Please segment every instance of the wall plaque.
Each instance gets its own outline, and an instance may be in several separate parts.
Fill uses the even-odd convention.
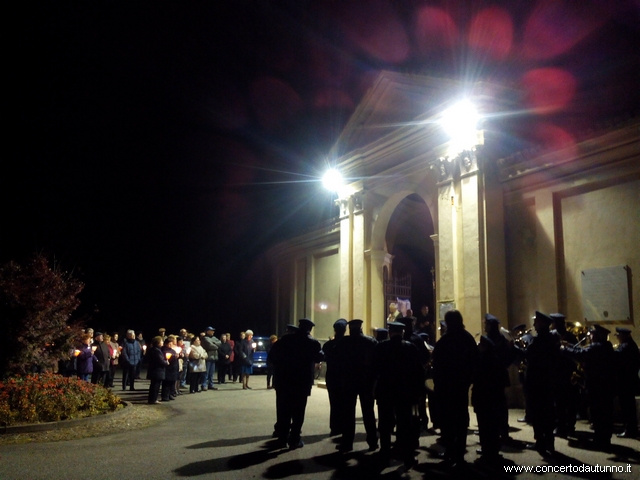
[[[453,301],[439,301],[439,313],[438,311],[439,316],[439,320],[444,320],[444,317],[447,312],[455,309],[455,302]]]
[[[628,266],[618,266],[585,270],[581,271],[582,288],[583,317],[586,322],[631,322],[630,306],[629,273]]]

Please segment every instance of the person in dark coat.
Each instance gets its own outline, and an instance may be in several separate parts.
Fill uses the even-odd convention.
[[[613,413],[614,385],[613,377],[614,373],[614,353],[612,345],[608,340],[609,330],[599,325],[594,325],[592,332],[592,343],[586,347],[573,346],[563,346],[563,353],[583,363],[585,374],[585,381],[589,406],[589,410],[593,424],[594,434],[593,446],[598,449],[607,450],[611,447],[611,437],[613,433]]]
[[[464,463],[464,457],[466,445],[467,429],[469,424],[468,399],[469,389],[473,381],[478,355],[478,350],[473,336],[465,330],[461,313],[455,309],[445,313],[446,334],[439,339],[434,348],[433,355],[433,368],[434,390],[438,407],[438,419],[442,434],[442,438],[445,448],[444,459],[453,466],[458,466]]]
[[[253,372],[253,355],[254,351],[253,332],[252,330],[246,330],[245,334],[245,338],[240,344],[239,352],[242,360],[240,373],[242,378],[243,385],[243,389],[253,389],[248,385],[249,379]]]
[[[140,379],[141,372],[143,361],[145,364],[147,360],[145,355],[147,347],[146,342],[143,336],[142,332],[138,332],[136,339],[140,347],[141,354],[141,358],[140,362],[136,365],[135,374],[135,379]]]
[[[574,380],[577,369],[577,364],[573,359],[561,354],[556,370],[556,383],[554,387],[555,403],[557,424],[554,434],[563,438],[574,435],[579,398],[579,387]],[[553,321],[554,328],[551,333],[556,336],[562,344],[573,346],[577,346],[578,340],[574,334],[566,330],[566,317],[560,313],[554,313],[550,315]]]
[[[273,389],[272,382],[274,372],[274,368],[273,364],[267,361],[267,378],[266,376],[267,384],[267,389]],[[274,334],[269,337],[269,342],[265,346],[266,353],[268,360],[268,355],[271,348],[278,340],[278,336]]]
[[[387,323],[390,339],[376,344],[374,351],[373,365],[377,376],[375,395],[378,406],[380,442],[380,455],[381,463],[385,466],[389,464],[391,455],[391,436],[394,424],[396,425],[396,441],[395,448],[407,468],[414,466],[416,462],[415,456],[416,438],[417,429],[411,427],[415,420],[413,412],[420,398],[421,391],[424,385],[422,378],[422,367],[420,363],[417,348],[411,343],[403,340],[404,323],[396,322]]]
[[[499,388],[500,392],[496,397],[496,407],[498,414],[500,435],[502,442],[507,443],[511,441],[509,434],[509,413],[505,388],[510,386],[510,382],[508,368],[515,360],[517,356],[514,346],[502,335],[501,330],[500,322],[498,318],[488,312],[485,316],[485,328],[486,336],[492,341],[498,361],[500,372],[502,386]]]
[[[326,369],[326,373],[325,377],[329,400],[330,408],[329,426],[330,428],[330,436],[342,435],[345,422],[343,418],[345,400],[343,387],[344,383],[342,379],[343,375],[341,364],[336,347],[344,339],[347,327],[347,323],[346,319],[339,319],[333,324],[334,332],[334,337],[324,344],[323,349],[325,357]]]
[[[86,333],[82,335],[81,341],[81,345],[74,353],[76,360],[77,377],[81,380],[89,382],[93,370],[94,356],[91,347],[92,334]]]
[[[356,405],[359,398],[369,451],[375,451],[378,446],[374,405],[375,372],[373,368],[373,359],[374,351],[377,341],[371,337],[363,334],[362,329],[363,320],[355,319],[348,322],[349,335],[344,337],[336,346],[335,351],[341,373],[340,379],[343,383],[341,388],[344,393],[343,414],[343,434],[337,449],[343,452],[352,451],[355,434],[356,413]]]
[[[546,314],[536,311],[535,315],[534,326],[537,333],[525,351],[526,365],[526,376],[528,411],[529,419],[534,431],[535,444],[530,444],[529,447],[536,450],[542,455],[555,453],[554,439],[555,413],[553,388],[556,383],[556,370],[558,365],[560,344],[557,337],[550,333],[551,318]]]
[[[472,392],[472,403],[477,419],[481,447],[477,452],[482,455],[481,460],[486,463],[496,463],[503,459],[499,453],[500,447],[500,430],[502,418],[502,407],[504,399],[504,390],[505,386],[504,369],[499,356],[498,349],[493,341],[487,336],[482,336],[478,346],[479,356]]]
[[[273,345],[269,354],[270,360],[274,365],[274,387],[276,391],[276,407],[277,421],[275,427],[275,434],[280,445],[288,444],[290,449],[296,449],[304,446],[301,435],[308,396],[314,383],[315,365],[323,361],[324,357],[320,343],[310,335],[311,330],[315,325],[311,320],[301,318],[298,330],[294,333],[283,335],[281,339]]]
[[[431,359],[431,352],[424,340],[420,335],[414,332],[415,321],[415,317],[411,316],[407,316],[397,320],[405,325],[403,339],[415,345],[417,349],[420,362],[423,368],[423,384],[425,384],[427,373]],[[416,427],[428,430],[429,418],[426,408],[427,394],[426,386],[421,392],[421,396],[418,402],[418,409],[420,424]],[[411,313],[411,309],[406,312]]]
[[[221,343],[218,349],[218,383],[222,384],[226,383],[226,377],[228,373],[230,366],[231,362],[231,358],[233,354],[232,346],[228,341],[227,334],[223,334],[220,339]]]
[[[384,328],[379,328],[375,329],[375,339],[379,342],[386,341],[389,337],[388,333],[388,329]]]
[[[94,361],[93,370],[91,378],[91,383],[96,384],[100,384],[107,386],[111,357],[109,346],[104,340],[103,334],[100,332],[96,332],[94,336],[93,352],[95,360]]]
[[[207,327],[205,335],[201,337],[202,347],[208,352],[207,365],[207,370],[203,385],[201,387],[203,391],[210,390],[215,390],[219,389],[214,385],[214,379],[217,361],[218,361],[218,351],[221,341],[214,335],[215,331],[215,327]]]
[[[135,337],[135,332],[132,330],[127,330],[125,341],[123,342],[121,354],[121,362],[123,371],[122,386],[123,392],[128,385],[131,390],[135,390],[134,384],[136,376],[136,371],[142,359],[142,347]]]
[[[237,382],[239,377],[242,381],[242,376],[241,372],[244,361],[242,357],[242,344],[245,339],[245,331],[239,333],[239,337],[234,346],[234,358],[232,366],[233,372],[233,383]]]
[[[166,372],[166,367],[170,364],[161,348],[163,345],[162,337],[157,336],[152,339],[151,346],[146,354],[148,360],[147,369],[147,377],[150,381],[148,396],[148,404],[157,404],[161,403],[158,398],[162,382],[165,378]]]
[[[619,338],[619,344],[615,351],[615,365],[617,373],[617,392],[626,430],[616,436],[623,438],[636,438],[638,434],[637,422],[638,424],[635,396],[640,393],[640,379],[638,375],[640,368],[640,354],[638,346],[631,336],[631,330],[626,328],[616,327],[616,334]]]
[[[162,381],[161,386],[162,387],[161,394],[162,401],[168,401],[173,400],[177,397],[176,385],[179,375],[179,357],[177,353],[174,349],[176,337],[170,334],[165,340],[161,349],[165,357],[168,361],[168,364],[165,369],[165,377]]]

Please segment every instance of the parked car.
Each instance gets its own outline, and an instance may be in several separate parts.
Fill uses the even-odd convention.
[[[270,347],[270,342],[269,337],[258,337],[254,336],[253,339],[254,344],[253,363],[253,373],[266,373],[267,369],[267,365],[266,362],[268,350]]]

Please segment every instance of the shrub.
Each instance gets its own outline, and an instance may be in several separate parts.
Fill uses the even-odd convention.
[[[0,425],[10,425],[22,423],[28,423],[49,422],[95,415],[117,410],[123,406],[121,399],[103,387],[73,378],[67,378],[54,374],[47,373],[12,377],[0,383]]]
[[[84,287],[82,283],[56,265],[51,266],[49,261],[43,254],[38,254],[23,265],[11,262],[0,267],[0,324],[6,337],[6,342],[0,352],[0,378],[15,375],[22,375],[48,368],[66,355],[73,346],[74,340],[81,330],[80,323],[70,319],[80,302],[77,297]]]

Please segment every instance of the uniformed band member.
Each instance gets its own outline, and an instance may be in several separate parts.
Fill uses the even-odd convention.
[[[587,395],[589,403],[589,409],[594,430],[594,447],[599,449],[606,450],[610,448],[613,431],[613,410],[614,384],[612,376],[614,361],[614,354],[612,345],[608,340],[609,330],[596,324],[592,331],[592,343],[586,347],[572,346],[563,346],[563,353],[583,362],[585,371]]]
[[[637,373],[640,369],[640,354],[638,346],[631,336],[631,329],[617,327],[616,334],[619,338],[619,344],[615,351],[616,367],[618,378],[617,392],[626,430],[616,436],[622,438],[634,438],[638,436],[637,415],[635,396],[640,393],[640,378]]]
[[[277,419],[274,432],[280,446],[288,445],[290,449],[300,448],[304,446],[301,435],[307,401],[314,383],[315,364],[324,361],[324,356],[319,342],[312,337],[310,333],[315,324],[307,319],[300,319],[298,330],[294,333],[284,335],[279,341],[274,344],[269,353],[269,357],[274,366],[274,387],[276,391],[276,413]]]
[[[422,373],[422,383],[425,384],[427,373],[431,359],[431,353],[422,337],[414,332],[415,318],[411,316],[407,316],[398,320],[405,325],[403,339],[415,345],[418,351],[419,360],[423,368]],[[428,430],[429,418],[426,408],[427,391],[424,386],[420,393],[420,398],[418,402],[418,411],[420,422],[417,426],[418,430],[421,426],[424,430]]]
[[[517,419],[517,422],[522,423],[530,423],[529,404],[526,378],[526,361],[524,357],[524,353],[530,344],[533,338],[531,332],[532,328],[528,329],[526,324],[520,324],[512,329],[512,333],[516,338],[516,347],[518,351],[518,360],[519,368],[518,375],[522,389],[525,405],[525,413],[523,417]],[[535,320],[535,315],[532,319]]]
[[[537,333],[524,353],[526,360],[526,372],[525,377],[528,407],[527,414],[534,431],[535,444],[528,445],[529,448],[533,448],[543,455],[551,454],[555,452],[554,438],[555,416],[553,387],[555,383],[555,374],[558,362],[560,345],[558,338],[550,333],[551,317],[536,310],[535,314],[534,327]]]
[[[579,394],[579,387],[575,381],[575,377],[577,370],[577,363],[572,359],[564,355],[559,358],[556,374],[556,383],[554,387],[557,424],[554,434],[560,437],[572,436],[575,432],[576,417],[578,408]],[[551,333],[557,336],[560,342],[567,345],[576,346],[578,342],[577,338],[570,332],[566,328],[565,316],[560,313],[552,313],[550,316],[553,322],[554,328]]]
[[[509,415],[505,388],[510,386],[510,382],[508,370],[509,366],[513,363],[516,357],[516,353],[514,348],[502,334],[500,328],[500,320],[488,312],[485,316],[485,329],[487,338],[490,339],[493,344],[498,361],[496,368],[499,368],[499,374],[501,378],[501,386],[498,387],[499,392],[496,392],[496,417],[499,423],[498,425],[500,437],[505,444],[511,440],[509,434],[509,425],[508,421]]]
[[[388,333],[388,329],[384,328],[379,328],[375,329],[375,337],[378,342],[381,342],[386,340],[389,338]]]
[[[441,429],[443,442],[446,450],[444,454],[445,460],[453,466],[463,464],[466,445],[467,429],[469,423],[468,400],[469,389],[472,382],[478,357],[478,350],[473,336],[465,330],[461,313],[455,309],[445,313],[446,334],[439,339],[434,348],[433,355],[433,365],[434,393],[436,397],[439,424]]]
[[[505,384],[503,370],[495,343],[487,336],[482,336],[478,346],[479,354],[478,366],[472,389],[472,403],[477,419],[481,447],[477,452],[482,455],[481,459],[483,463],[495,463],[502,459],[499,453],[500,447],[500,421],[502,414],[501,409],[503,401]]]
[[[377,374],[376,397],[378,406],[380,441],[380,457],[384,466],[390,462],[391,452],[391,434],[395,422],[396,428],[396,450],[407,468],[411,468],[416,463],[415,454],[415,446],[418,439],[414,437],[416,430],[411,428],[412,418],[412,412],[418,401],[423,382],[421,380],[422,368],[420,364],[416,347],[402,338],[404,326],[401,322],[388,322],[389,340],[378,343],[374,351],[374,370]]]
[[[343,431],[344,421],[342,417],[344,412],[344,392],[341,366],[337,356],[336,349],[337,343],[344,338],[347,327],[347,323],[346,319],[339,319],[333,324],[334,332],[334,338],[326,342],[323,347],[325,357],[326,369],[325,379],[327,388],[330,406],[330,417],[329,421],[330,429],[330,436],[342,435]]]
[[[377,341],[371,337],[363,334],[362,329],[363,320],[355,319],[348,322],[349,335],[344,337],[336,344],[335,353],[341,372],[340,380],[344,383],[341,389],[344,393],[342,438],[337,448],[344,453],[352,450],[355,435],[356,405],[359,397],[369,451],[375,451],[378,446],[374,405],[375,371],[373,367],[373,356]]]

